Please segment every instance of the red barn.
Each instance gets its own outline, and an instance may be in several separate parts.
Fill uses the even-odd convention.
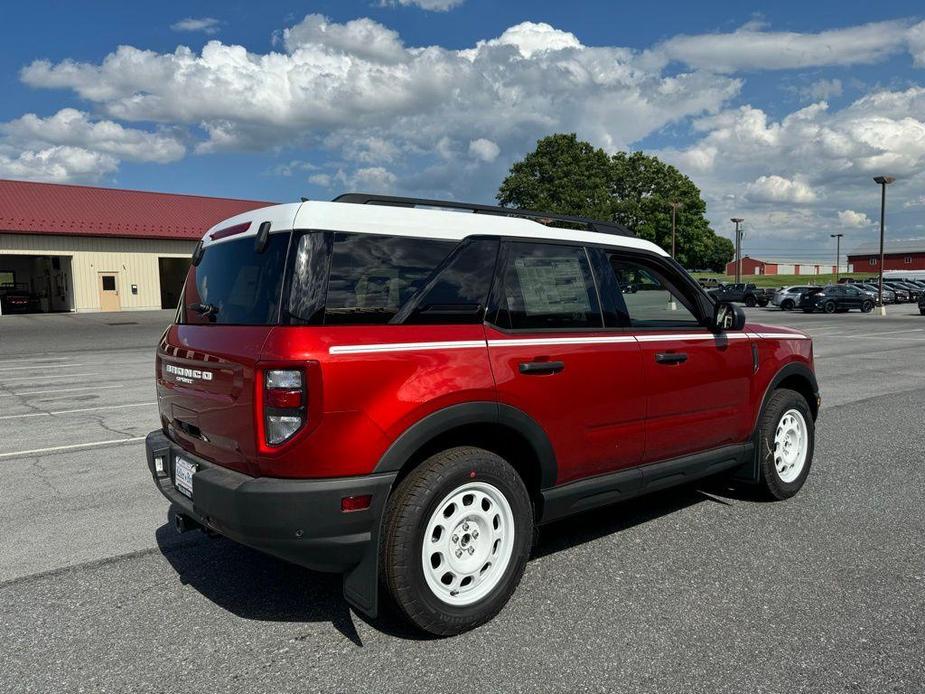
[[[886,241],[884,248],[884,271],[893,270],[925,270],[925,239],[915,240],[906,240]],[[858,272],[866,271],[879,272],[879,243],[866,245],[849,253],[848,258]]]
[[[775,260],[760,260],[744,255],[741,262],[741,273],[743,278],[756,275],[803,275],[810,276],[828,274],[834,274],[836,270],[834,263],[821,263],[814,261]],[[726,274],[733,277],[736,273],[736,261],[734,260],[726,264]],[[852,272],[850,261],[848,266],[841,265],[840,272]]]

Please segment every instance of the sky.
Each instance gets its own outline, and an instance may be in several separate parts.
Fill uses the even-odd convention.
[[[744,253],[768,259],[828,260],[834,253],[833,233],[844,233],[843,250],[877,240],[880,196],[873,175],[894,175],[898,181],[888,189],[887,227],[890,238],[925,238],[925,9],[920,2],[793,2],[786,0],[750,7],[745,2],[680,2],[443,0],[118,2],[59,3],[34,0],[0,6],[0,177],[277,201],[328,199],[348,190],[491,202],[511,164],[533,148],[537,139],[555,132],[572,132],[609,152],[639,149],[674,164],[702,189],[714,230],[731,237],[733,216],[745,218]]]

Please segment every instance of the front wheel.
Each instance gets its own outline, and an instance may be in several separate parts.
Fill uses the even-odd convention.
[[[414,625],[427,632],[442,636],[459,634],[489,621],[504,607],[521,579],[533,540],[534,522],[531,502],[522,478],[505,460],[487,450],[471,447],[458,447],[435,454],[412,471],[400,484],[389,500],[384,523],[385,539],[382,560],[383,582],[399,611]]]
[[[794,306],[794,302],[788,299],[783,301],[780,306],[781,310],[788,311],[793,310]]]
[[[831,301],[827,301],[824,305],[823,309],[825,313],[830,314],[834,313],[836,309],[835,303]]]
[[[862,305],[861,310],[863,313],[867,313],[871,312],[874,306],[873,302],[871,301],[865,301]]]
[[[765,494],[773,499],[782,500],[793,496],[801,489],[809,473],[814,452],[814,421],[807,401],[800,393],[787,389],[779,389],[771,395],[760,417],[758,437],[759,453],[760,487]]]
[[[749,296],[745,297],[745,302],[744,302],[747,307],[755,307],[757,302],[754,296]]]

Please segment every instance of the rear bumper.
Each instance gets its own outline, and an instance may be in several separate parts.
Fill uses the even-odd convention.
[[[188,516],[203,526],[240,543],[314,570],[340,572],[348,572],[376,554],[380,521],[396,473],[332,479],[298,479],[256,478],[212,464],[181,449],[161,431],[154,431],[146,437],[146,454],[148,466],[157,487],[179,512]],[[193,478],[193,499],[186,496],[172,484],[176,455],[198,466]],[[370,507],[358,511],[342,512],[341,501],[345,496],[372,495]],[[154,464],[154,456],[163,456],[167,475],[158,477]]]

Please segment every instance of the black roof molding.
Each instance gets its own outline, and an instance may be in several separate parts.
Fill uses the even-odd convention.
[[[584,226],[591,231],[631,237],[636,237],[632,231],[618,223],[593,219],[585,217],[565,215],[545,212],[453,201],[359,193],[346,193],[334,198],[334,202],[405,207],[424,207],[468,211],[473,213],[533,219],[541,222],[556,221]]]

